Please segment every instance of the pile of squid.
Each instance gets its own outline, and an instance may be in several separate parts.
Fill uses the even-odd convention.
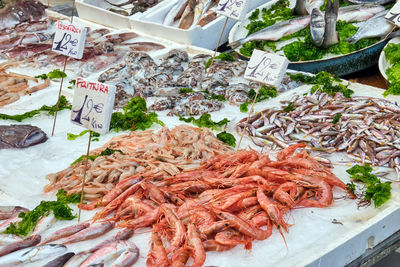
[[[26,75],[9,72],[0,69],[0,107],[18,101],[22,95],[28,95],[46,88],[50,85],[50,80],[46,79],[45,81],[40,83],[37,79]]]
[[[304,142],[304,135],[309,138],[308,143],[318,150],[346,152],[354,160],[363,164],[368,163],[374,166],[387,166],[393,168],[400,174],[400,108],[397,104],[385,99],[362,96],[354,96],[348,99],[339,92],[333,97],[323,92],[317,91],[304,96],[295,95],[290,101],[283,101],[281,109],[272,108],[264,110],[250,117],[248,124],[246,124],[247,118],[242,119],[237,125],[237,131],[241,133],[246,132],[252,139],[255,144],[260,146],[269,145],[282,147],[299,142]],[[290,103],[293,107],[293,111],[283,111]]]
[[[138,173],[150,171],[156,173],[160,177],[175,175],[184,170],[195,168],[200,166],[201,162],[210,159],[212,156],[222,154],[230,150],[231,148],[216,138],[214,134],[207,129],[202,129],[184,125],[180,125],[172,129],[163,128],[156,133],[152,131],[134,132],[124,135],[118,136],[113,138],[101,148],[92,151],[89,155],[98,155],[107,148],[116,151],[112,155],[100,156],[93,160],[89,160],[86,176],[86,182],[84,191],[86,200],[91,200],[100,198],[109,191],[118,183],[126,178]],[[62,189],[66,190],[68,194],[77,193],[81,191],[83,177],[85,166],[85,161],[83,160],[57,173],[46,175],[50,182],[44,189],[45,192]]]
[[[320,164],[304,150],[306,144],[296,144],[277,153],[277,160],[273,160],[266,154],[262,154],[252,150],[243,150],[215,156],[195,170],[168,177],[160,177],[151,173],[141,173],[125,179],[118,183],[108,194],[94,202],[82,205],[82,209],[91,210],[98,207],[103,207],[92,219],[116,222],[116,226],[135,230],[146,227],[152,227],[151,246],[147,261],[147,266],[184,266],[189,258],[193,259],[193,266],[202,266],[206,258],[206,251],[225,251],[242,244],[247,249],[251,248],[253,240],[266,240],[272,233],[275,226],[284,238],[283,231],[288,232],[289,227],[285,215],[296,207],[328,207],[333,201],[332,187],[336,186],[346,190],[346,185],[340,180],[326,167]]]

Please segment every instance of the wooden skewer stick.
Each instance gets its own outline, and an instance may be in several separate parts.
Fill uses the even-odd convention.
[[[81,206],[83,201],[84,191],[86,179],[87,167],[89,158],[90,148],[92,136],[92,131],[90,131],[88,145],[86,157],[84,172],[82,183],[81,192],[80,202],[79,206],[78,223],[80,222],[81,212]]]
[[[226,19],[221,33],[219,39],[217,46],[214,52],[214,55],[213,56],[210,64],[206,70],[206,75],[208,75],[208,71],[211,67],[213,63],[215,58],[221,42],[222,38],[223,35],[229,19],[229,17],[226,17]]]
[[[240,145],[241,143],[246,130],[248,122],[249,122],[250,117],[253,112],[255,103],[258,96],[259,92],[262,87],[261,83],[259,87],[259,88],[256,93],[256,94],[252,103],[251,109],[250,110],[246,121],[242,132],[241,135],[238,145],[236,148],[236,150],[238,150],[240,149]]]
[[[58,113],[60,100],[63,84],[64,79],[64,75],[62,75],[60,87],[58,95],[58,99],[54,116],[53,126],[52,131],[52,135],[50,136],[54,136],[55,127]],[[75,5],[75,0],[73,0],[72,8],[71,21],[70,19],[72,25],[73,22]],[[64,59],[63,69],[63,73],[65,73],[67,61],[68,57],[66,55]]]

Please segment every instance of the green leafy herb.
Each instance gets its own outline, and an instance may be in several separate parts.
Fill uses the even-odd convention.
[[[259,90],[259,92],[257,96],[256,103],[260,102],[267,99],[276,97],[277,96],[277,92],[275,88],[271,87],[268,87],[263,85]],[[254,100],[254,98],[256,95],[257,94],[255,90],[253,89],[251,89],[248,94],[250,99]]]
[[[66,73],[60,70],[60,69],[56,69],[46,74],[42,74],[34,77],[36,78],[44,80],[48,79],[52,80],[54,79],[58,79],[67,77]]]
[[[294,74],[289,74],[290,78],[296,81],[314,85],[311,90],[312,94],[313,93],[318,90],[325,92],[332,96],[334,96],[337,92],[341,92],[345,97],[350,98],[354,91],[348,88],[348,85],[339,84],[342,80],[325,71],[322,71],[317,74],[313,76],[301,74],[302,73]]]
[[[210,99],[217,100],[223,102],[227,101],[226,100],[225,96],[224,95],[220,95],[212,94],[210,98]]]
[[[116,131],[123,130],[145,130],[151,127],[155,123],[156,123],[164,127],[164,123],[158,119],[158,115],[154,112],[148,113],[147,108],[146,102],[143,98],[139,97],[135,97],[130,100],[123,108],[123,112],[113,112],[110,125],[110,130],[113,129]]]
[[[223,61],[229,61],[233,62],[236,61],[234,57],[230,54],[223,52],[222,54],[221,52],[218,56],[217,55],[214,59],[215,60],[219,59]],[[213,60],[213,59],[214,58],[210,58],[207,62],[206,61],[205,68],[208,68],[211,64]]]
[[[193,89],[189,88],[181,88],[179,92],[181,94],[189,93],[194,92],[195,92]]]
[[[70,80],[69,82],[70,86],[68,86],[69,89],[73,89],[74,88],[76,84],[76,80]]]
[[[339,113],[335,115],[332,122],[333,124],[337,124],[342,116],[342,115],[343,114]]]
[[[233,147],[235,147],[236,143],[236,139],[235,138],[232,134],[226,132],[226,131],[220,132],[222,133],[217,134],[217,138],[223,142]]]
[[[367,164],[362,166],[358,165],[354,165],[354,166],[346,171],[346,172],[350,174],[352,179],[365,185],[365,191],[362,193],[364,200],[368,203],[374,202],[375,207],[379,207],[390,199],[391,195],[391,182],[382,183],[379,178],[371,173],[372,167]],[[354,183],[350,183],[346,186],[353,192],[355,191],[355,187]]]
[[[248,105],[249,103],[247,99],[246,100],[246,101],[240,105],[240,111],[244,113],[247,113],[248,111]]]
[[[287,105],[289,106],[287,106],[282,110],[285,112],[290,112],[295,110],[294,103],[295,102],[292,102]]]
[[[0,113],[0,119],[7,120],[12,120],[20,122],[28,118],[31,118],[41,113],[42,112],[47,112],[48,115],[54,115],[57,107],[57,104],[51,106],[44,105],[40,108],[35,110],[29,111],[22,114],[12,115],[4,114]],[[59,111],[62,110],[67,109],[71,110],[71,106],[68,102],[65,96],[62,95],[60,98],[59,107]]]
[[[253,12],[249,18],[250,21],[253,21],[259,18],[260,10],[261,9],[257,9],[254,11]]]
[[[199,127],[204,127],[209,128],[213,130],[221,130],[223,126],[227,124],[229,121],[229,120],[225,118],[222,120],[218,122],[214,122],[211,118],[211,115],[207,113],[202,115],[201,114],[200,118],[196,119],[193,117],[185,118],[181,116],[179,116],[179,120],[187,123],[191,123]]]
[[[388,44],[388,45],[384,50],[386,58],[391,64],[393,64],[391,67],[386,70],[386,75],[388,76],[389,86],[387,90],[383,93],[384,96],[391,95],[400,95],[400,44]]]
[[[125,154],[120,150],[114,150],[110,148],[107,148],[100,153],[101,154],[95,155],[89,155],[88,158],[89,160],[93,161],[97,158],[101,156],[108,156],[114,154],[116,152],[120,152],[118,153]],[[86,159],[86,155],[83,155],[81,156],[71,164],[71,166],[77,163],[84,161]]]
[[[17,223],[11,223],[9,227],[3,232],[6,234],[11,234],[23,236],[27,236],[34,228],[40,219],[44,216],[50,215],[51,210],[53,213],[55,218],[62,220],[73,220],[76,216],[72,214],[72,209],[67,205],[70,203],[79,203],[80,199],[80,193],[76,194],[67,195],[66,190],[60,189],[57,194],[57,201],[43,201],[36,207],[32,210],[26,213],[23,212],[19,214],[19,217],[22,218],[22,221]]]

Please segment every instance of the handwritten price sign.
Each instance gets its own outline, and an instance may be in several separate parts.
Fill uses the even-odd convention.
[[[84,50],[86,37],[86,28],[73,25],[68,22],[62,21],[58,21],[54,39],[53,44],[52,51],[61,54],[78,59],[82,59]]]
[[[269,86],[277,87],[281,82],[286,71],[289,63],[288,59],[285,57],[259,50],[254,50],[245,72],[245,79],[256,81],[265,84]]]
[[[397,2],[390,10],[386,15],[385,18],[390,22],[398,26],[400,26],[400,2]]]
[[[217,13],[236,20],[242,20],[242,15],[246,14],[243,12],[248,1],[244,0],[220,0],[218,5],[217,8]]]
[[[112,112],[114,104],[116,90],[114,86],[110,86],[102,83],[87,81],[81,78],[78,78],[76,83],[71,114],[71,119],[72,123],[76,124],[99,133],[104,134],[108,132],[109,130]]]

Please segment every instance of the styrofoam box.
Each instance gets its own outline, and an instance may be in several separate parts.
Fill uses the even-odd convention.
[[[148,9],[145,13],[138,12],[131,16],[125,16],[106,10],[108,8],[113,6],[103,0],[76,0],[76,6],[79,17],[86,20],[117,29],[130,29],[130,18],[139,18],[151,11],[153,9],[162,7],[170,2],[170,0],[166,0],[162,1],[157,5]],[[120,2],[126,2],[125,0]]]
[[[131,30],[148,35],[156,36],[184,44],[196,46],[208,49],[214,49],[217,47],[218,41],[224,25],[226,17],[220,16],[216,19],[204,27],[196,26],[187,30],[180,29],[176,27],[168,26],[163,25],[163,21],[166,15],[176,2],[177,1],[170,1],[166,0],[165,2],[170,2],[162,6],[154,7],[150,12],[146,12],[143,16],[136,18],[132,17],[130,18]],[[269,1],[270,0],[247,0],[247,6],[245,12],[247,12]],[[221,40],[221,44],[225,43],[228,39],[229,31],[237,21],[229,19]]]

